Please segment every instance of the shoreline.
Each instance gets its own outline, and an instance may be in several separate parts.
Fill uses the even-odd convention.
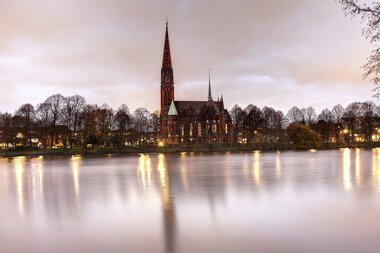
[[[77,148],[69,149],[58,149],[36,150],[7,150],[0,151],[0,158],[9,158],[22,156],[31,157],[37,157],[42,156],[47,157],[62,156],[66,157],[70,156],[93,157],[101,157],[109,155],[116,156],[121,156],[141,154],[157,154],[161,153],[168,154],[176,154],[185,152],[200,153],[225,153],[230,152],[235,153],[260,151],[263,152],[290,151],[311,151],[336,150],[344,148],[348,148],[353,149],[357,148],[366,149],[370,149],[380,147],[377,143],[372,143],[372,145],[368,145],[359,144],[346,146],[342,145],[331,147],[318,147],[320,148],[312,147],[302,148],[292,147],[266,148],[251,146],[237,146],[229,147],[225,146],[215,147],[164,147],[124,148],[120,149],[116,148],[101,148],[90,150],[88,150],[85,155],[82,150]]]

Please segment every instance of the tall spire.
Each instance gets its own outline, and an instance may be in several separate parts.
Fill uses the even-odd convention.
[[[210,71],[210,67],[209,69],[209,80],[208,95],[208,101],[213,101],[213,99],[211,93],[211,82]]]
[[[169,40],[168,27],[168,19],[166,19],[166,28],[165,39],[164,50],[162,66],[163,69],[171,69],[172,67],[171,57],[170,48]]]

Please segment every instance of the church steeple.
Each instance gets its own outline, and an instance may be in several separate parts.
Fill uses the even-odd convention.
[[[213,101],[212,95],[211,92],[211,81],[210,72],[210,68],[209,70],[209,80],[208,95],[208,101]]]
[[[166,21],[166,30],[165,37],[164,52],[163,56],[162,69],[171,69],[172,67],[171,57],[170,48],[169,38],[168,29],[168,21]]]
[[[161,74],[161,114],[166,115],[167,115],[171,103],[174,99],[174,78],[171,58],[169,38],[168,27],[168,21],[166,21],[166,26],[165,37],[163,57],[162,63]]]

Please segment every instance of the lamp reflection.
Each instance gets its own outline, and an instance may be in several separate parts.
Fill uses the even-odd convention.
[[[76,198],[77,202],[79,197],[80,191],[80,187],[79,170],[81,161],[81,157],[77,157],[73,156],[70,161],[70,163],[72,171],[74,187],[75,191]]]
[[[352,190],[351,173],[351,151],[349,148],[345,148],[343,152],[343,182],[344,188],[346,191],[350,191]]]
[[[16,182],[16,186],[18,209],[20,215],[23,216],[25,207],[24,206],[24,188],[23,190],[24,184],[24,180],[23,182],[24,177],[25,157],[18,157],[13,159],[13,163],[14,167]]]
[[[278,151],[276,155],[276,177],[279,179],[281,176],[281,163],[280,156],[280,152]]]
[[[259,171],[261,170],[260,157],[261,155],[259,151],[255,151],[254,153],[253,166],[253,175],[255,184],[260,185],[261,182],[260,181],[261,172]]]
[[[4,159],[0,159],[0,183],[1,181],[0,188],[1,186],[0,190],[1,190],[0,192],[7,192],[8,190],[8,170],[8,159],[6,158]]]
[[[180,160],[181,165],[180,167],[181,173],[182,183],[184,187],[184,190],[187,191],[188,189],[188,179],[187,172],[186,157],[186,153],[184,152],[182,153],[181,154],[181,162]]]
[[[380,161],[379,157],[380,149],[378,148],[374,148],[376,149],[372,149],[372,177],[373,183],[376,189],[380,190]]]
[[[162,153],[158,157],[158,162],[157,169],[159,174],[160,186],[160,191],[162,204],[163,214],[163,223],[165,238],[165,242],[166,252],[170,253],[175,251],[175,245],[176,223],[176,213],[175,208],[174,201],[171,190],[170,179],[166,162],[165,157]]]
[[[139,158],[138,172],[140,180],[144,190],[149,186],[151,185],[151,170],[152,172],[151,165],[151,159],[149,155],[147,155],[142,154]]]
[[[355,178],[357,187],[360,187],[361,183],[361,149],[357,148],[355,154]]]

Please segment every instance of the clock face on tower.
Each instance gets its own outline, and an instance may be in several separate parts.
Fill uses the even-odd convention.
[[[166,76],[165,78],[165,82],[168,82],[166,83],[170,82],[170,76]]]

